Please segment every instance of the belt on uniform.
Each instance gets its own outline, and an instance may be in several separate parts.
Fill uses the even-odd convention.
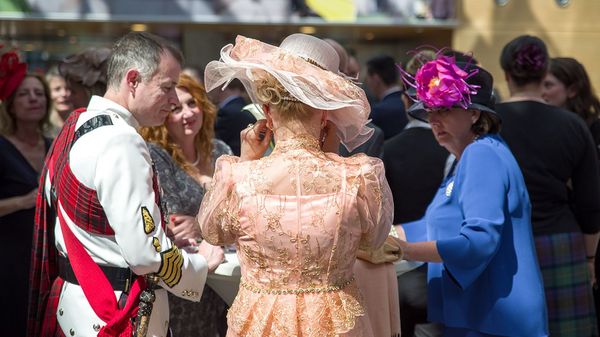
[[[133,282],[137,276],[132,272],[130,268],[126,268],[109,266],[105,266],[99,265],[100,268],[106,276],[112,287],[116,291],[128,292]],[[68,258],[59,255],[58,258],[59,276],[66,281],[73,284],[79,284]]]

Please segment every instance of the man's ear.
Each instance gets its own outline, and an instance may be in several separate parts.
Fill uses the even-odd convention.
[[[125,77],[126,79],[127,86],[132,94],[135,94],[135,91],[138,85],[141,81],[141,77],[139,72],[135,69],[131,69],[129,70],[128,70]]]

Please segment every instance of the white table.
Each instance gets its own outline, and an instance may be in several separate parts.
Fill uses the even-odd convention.
[[[422,265],[423,265],[423,262],[414,261],[400,260],[395,262],[394,263],[395,267],[397,276],[399,276],[407,272],[417,268]]]
[[[225,253],[225,261],[217,267],[217,268],[214,272],[209,274],[207,279],[207,283],[230,307],[234,299],[237,294],[239,286],[241,275],[240,267],[238,258],[236,252]]]
[[[241,275],[240,267],[238,258],[236,252],[229,252],[225,254],[225,262],[218,266],[214,272],[208,275],[207,283],[230,307],[238,292]],[[394,263],[396,270],[397,276],[416,268],[423,264],[422,262],[400,260]]]

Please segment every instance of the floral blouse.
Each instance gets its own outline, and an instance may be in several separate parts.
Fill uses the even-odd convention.
[[[368,321],[358,318],[365,315],[353,275],[353,266],[358,248],[381,245],[389,233],[393,217],[393,202],[381,160],[361,155],[346,158],[321,152],[315,138],[299,137],[279,142],[270,156],[254,161],[240,162],[238,157],[224,155],[217,162],[212,185],[204,199],[198,216],[203,238],[215,245],[236,244],[242,275],[240,290],[228,314],[229,336],[370,336]]]
[[[161,188],[163,190],[162,199],[165,203],[167,208],[168,214],[182,214],[194,216],[196,215],[205,192],[204,188],[178,165],[171,157],[169,153],[159,145],[152,143],[148,143],[148,147],[157,172]],[[220,140],[213,139],[212,164],[214,166],[217,159],[223,155],[231,155],[232,152],[228,145]]]

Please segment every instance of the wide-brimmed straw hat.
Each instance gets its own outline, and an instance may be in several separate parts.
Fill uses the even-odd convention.
[[[208,92],[220,86],[226,86],[232,79],[237,78],[243,83],[254,103],[260,103],[255,94],[255,85],[262,75],[270,74],[288,91],[291,100],[297,100],[316,109],[327,110],[329,119],[336,125],[338,134],[343,145],[350,151],[364,143],[371,137],[373,130],[367,126],[370,107],[364,91],[338,71],[339,59],[337,52],[326,42],[313,36],[302,34],[293,34],[284,39],[279,47],[264,43],[260,41],[242,36],[237,36],[235,45],[229,44],[222,48],[220,61],[211,61],[205,68],[205,83]]]
[[[488,71],[470,62],[454,62],[454,57],[439,56],[436,60],[425,63],[417,72],[412,80],[406,83],[413,89],[414,96],[410,96],[417,102],[408,109],[408,114],[417,119],[427,122],[428,111],[443,108],[451,108],[474,109],[491,114],[499,118],[494,110],[495,100],[493,93],[493,77]]]

